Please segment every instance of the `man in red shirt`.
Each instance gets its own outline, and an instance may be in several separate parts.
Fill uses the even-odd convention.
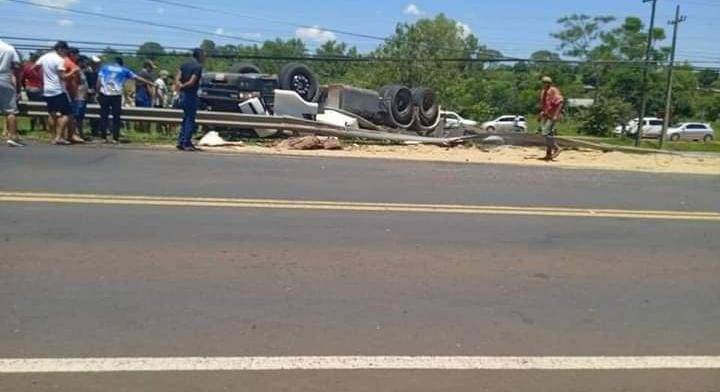
[[[550,161],[556,159],[561,151],[555,139],[556,132],[555,128],[557,123],[561,117],[564,104],[564,98],[559,88],[553,85],[553,81],[550,77],[546,76],[542,78],[543,88],[540,94],[540,103],[541,111],[539,116],[540,118],[541,131],[546,141],[546,155],[543,159]]]
[[[43,93],[43,76],[41,68],[34,66],[39,57],[38,54],[32,54],[29,61],[23,64],[20,71],[20,81],[21,87],[25,89],[29,101],[34,102],[44,102]],[[35,125],[38,120],[42,126],[44,132],[47,130],[47,123],[45,117],[31,117],[31,131],[35,131]]]

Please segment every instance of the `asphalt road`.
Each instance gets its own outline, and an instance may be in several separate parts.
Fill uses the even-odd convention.
[[[32,202],[0,202],[0,343],[0,358],[303,356],[720,356],[720,224],[716,221],[628,219],[619,218],[308,210]],[[685,176],[481,165],[199,154],[105,148],[54,148],[36,145],[24,150],[0,149],[0,191],[118,195],[277,199],[345,202],[414,203],[639,210],[719,211],[720,176]],[[267,390],[308,391],[545,391],[720,391],[720,370],[641,370],[550,371],[492,370],[444,371],[440,370],[264,371],[50,374],[0,374],[1,391],[102,391]]]

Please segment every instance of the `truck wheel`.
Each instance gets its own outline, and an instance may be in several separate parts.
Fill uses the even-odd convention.
[[[425,88],[414,88],[412,92],[413,101],[418,110],[418,118],[423,126],[430,126],[436,123],[439,113],[439,106],[437,102],[435,94],[432,90]]]
[[[379,91],[380,96],[388,113],[388,125],[401,128],[408,128],[413,124],[415,106],[413,103],[413,98],[411,90],[406,87],[397,85],[383,86]]]
[[[294,91],[304,100],[308,102],[315,102],[318,100],[320,93],[318,80],[315,74],[306,66],[302,64],[289,64],[283,67],[278,77],[279,85],[280,89]]]
[[[258,74],[262,73],[260,69],[256,65],[249,63],[234,63],[229,69],[229,73],[244,74],[249,74],[254,73]]]

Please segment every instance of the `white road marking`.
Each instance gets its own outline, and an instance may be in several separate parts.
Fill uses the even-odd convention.
[[[720,356],[538,356],[516,357],[490,356],[294,356],[282,357],[182,357],[154,358],[150,357],[120,358],[68,358],[0,359],[0,373],[94,373],[117,372],[238,371],[326,370],[586,370],[590,371],[603,370],[707,369],[720,369]]]

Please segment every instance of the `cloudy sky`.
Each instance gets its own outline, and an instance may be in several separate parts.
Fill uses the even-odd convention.
[[[637,15],[647,19],[651,8],[640,0],[605,0],[601,2],[570,0],[539,1],[535,0],[477,1],[458,0],[408,1],[387,0],[383,1],[352,0],[331,2],[324,0],[268,0],[260,2],[239,2],[235,0],[208,0],[203,2],[184,0],[161,1],[143,0],[23,0],[19,3],[7,0],[0,0],[0,36],[28,37],[127,43],[136,44],[152,40],[167,46],[189,47],[197,45],[202,38],[210,38],[219,43],[249,43],[264,39],[300,37],[312,48],[327,40],[338,39],[359,47],[363,52],[374,48],[379,41],[373,38],[345,35],[325,30],[334,29],[376,37],[389,36],[398,22],[410,22],[442,12],[462,23],[466,32],[475,34],[481,42],[510,56],[526,57],[538,49],[556,49],[557,42],[548,35],[557,29],[556,18],[572,13],[607,14],[618,16]],[[679,41],[679,58],[696,61],[720,63],[720,43],[715,25],[720,18],[720,0],[680,0],[689,20],[683,24]],[[674,13],[675,0],[659,0],[658,22],[664,27]],[[95,16],[78,14],[72,9],[150,22],[145,24],[108,20]],[[153,23],[180,26],[193,31],[181,32],[153,25]],[[213,12],[184,8],[173,3],[187,4],[221,11]],[[42,9],[36,5],[49,5],[66,9]],[[248,8],[248,4],[258,4],[253,8]]]

